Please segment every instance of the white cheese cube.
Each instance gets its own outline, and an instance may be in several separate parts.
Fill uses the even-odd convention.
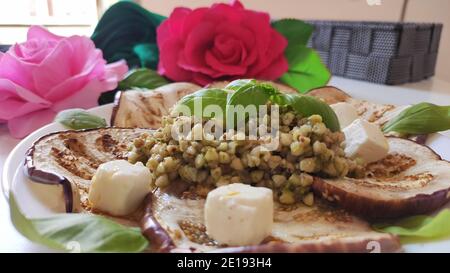
[[[337,116],[340,124],[341,128],[344,128],[351,124],[351,123],[359,117],[357,113],[357,109],[350,104],[345,102],[340,102],[335,104],[333,104],[329,106],[333,109]]]
[[[140,162],[134,165],[124,160],[116,160],[101,164],[93,177],[90,187],[88,198],[93,208],[100,210],[114,216],[123,216],[132,213],[139,207],[146,195],[150,192],[151,180],[150,171]]]
[[[389,146],[387,140],[380,129],[378,125],[369,122],[361,119],[357,119],[348,126],[342,130],[345,135],[345,142],[346,144],[345,153],[347,157],[362,159],[365,163],[370,163],[382,159],[388,154]]]
[[[236,183],[216,188],[208,194],[205,205],[205,222],[207,234],[220,244],[226,244],[232,246],[252,245],[261,243],[262,240],[271,234],[273,222],[273,195],[271,189],[260,187],[254,187],[240,183]]]

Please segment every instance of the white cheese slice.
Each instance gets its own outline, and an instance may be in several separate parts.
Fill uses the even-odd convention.
[[[347,157],[362,159],[365,163],[370,163],[382,159],[388,154],[389,146],[387,140],[380,129],[378,125],[374,124],[362,119],[358,119],[342,130],[345,135],[345,142],[346,144],[345,153]]]
[[[274,210],[272,190],[264,187],[254,187],[239,183],[236,183],[216,188],[208,194],[205,205],[205,224],[207,234],[220,244],[226,244],[232,246],[252,245],[261,243],[262,240],[271,234],[273,222],[273,212]]]
[[[359,117],[357,113],[357,109],[355,107],[348,103],[344,102],[340,102],[335,104],[330,105],[330,106],[334,111],[336,114],[340,124],[340,127],[343,128],[347,127],[349,125],[355,120]]]
[[[93,177],[88,196],[89,201],[93,208],[97,209],[115,216],[123,216],[134,212],[139,206],[145,197],[150,191],[151,181],[151,177],[149,169],[139,162],[134,165],[124,160],[116,160],[101,164]]]

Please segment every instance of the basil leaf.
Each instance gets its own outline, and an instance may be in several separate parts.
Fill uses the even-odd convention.
[[[298,44],[306,46],[306,45],[312,34],[314,29],[313,26],[300,20],[296,19],[282,19],[276,21],[272,23],[272,26],[288,40],[288,47],[291,45],[298,45]]]
[[[316,51],[301,44],[290,45],[286,50],[285,55],[289,64],[289,68],[287,72],[281,76],[280,81],[298,90],[302,93],[306,93],[309,90],[326,85],[330,78],[331,74]]]
[[[383,131],[386,132],[394,131],[399,133],[410,134],[424,134],[444,131],[450,129],[450,106],[440,106],[433,104],[423,102],[410,107],[404,110],[398,115],[383,126]]]
[[[373,225],[373,228],[378,231],[390,233],[398,235],[403,243],[404,243],[443,238],[448,238],[450,235],[450,209],[444,209],[435,216],[420,215],[414,216],[399,220],[393,223],[380,223]]]
[[[183,106],[187,106],[190,111],[190,115],[194,115],[198,117],[203,117],[210,118],[213,116],[205,115],[204,111],[207,106],[214,105],[219,106],[221,113],[215,113],[217,114],[221,114],[225,113],[227,101],[228,92],[222,89],[212,88],[210,89],[202,89],[195,92],[191,94],[187,95],[180,100],[174,108],[174,112],[183,112]],[[195,109],[195,105],[199,103],[199,100],[201,100],[202,109]],[[219,116],[215,116],[215,118],[224,118]]]
[[[238,87],[236,85],[231,87],[236,91],[229,95],[227,101],[227,105],[241,105],[245,107],[249,105],[253,105],[257,106],[266,104],[271,96],[280,93],[274,87],[269,84],[260,83],[254,82],[250,82],[246,84],[242,85]]]
[[[238,79],[240,80],[235,80],[229,83],[225,88],[231,90],[236,91],[244,87],[252,86],[257,84],[257,81],[253,79]]]
[[[10,212],[11,220],[16,229],[24,236],[32,241],[55,249],[67,251],[94,252],[140,252],[147,248],[148,242],[141,232],[139,228],[131,228],[123,226],[104,217],[88,214],[57,214],[51,217],[36,219],[28,219],[19,209],[13,194],[11,192],[10,197]]]
[[[237,112],[240,109],[233,109],[234,107],[229,106],[241,106],[245,109],[248,105],[254,105],[257,112],[260,105],[265,105],[271,98],[280,93],[277,89],[271,85],[267,83],[263,83],[252,80],[238,80],[230,83],[226,88],[236,90],[228,96],[227,103],[226,114],[227,120],[233,119],[237,122]],[[245,113],[245,118],[246,120],[249,114]]]
[[[106,120],[102,118],[95,115],[91,114],[85,110],[81,109],[67,109],[69,110],[64,110],[58,113],[55,118],[55,121],[60,123],[64,126],[70,129],[78,130],[83,129],[89,129],[105,127],[107,126]]]
[[[118,90],[125,90],[130,89],[136,87],[141,88],[154,89],[169,83],[165,78],[159,75],[156,71],[150,69],[142,68],[141,69],[137,69],[128,74],[125,79],[120,82],[119,81]]]
[[[324,123],[331,131],[340,131],[340,125],[337,117],[334,111],[329,105],[322,101],[314,97],[310,96],[289,94],[284,94],[286,103],[292,107],[296,112],[301,114],[305,117],[308,117],[312,115],[317,114],[321,116]]]

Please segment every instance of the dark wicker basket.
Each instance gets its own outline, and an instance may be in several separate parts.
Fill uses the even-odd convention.
[[[327,64],[331,72],[335,75],[378,83],[394,85],[410,82],[416,82],[434,75],[440,38],[443,24],[415,23],[362,22],[338,21],[307,21],[314,26],[315,30],[309,42],[309,46],[317,50],[325,64]]]
[[[5,52],[9,49],[10,45],[1,45],[0,43],[0,52]]]

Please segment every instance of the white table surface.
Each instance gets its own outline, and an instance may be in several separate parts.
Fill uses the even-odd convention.
[[[442,105],[450,105],[450,80],[446,81],[436,78],[416,83],[399,86],[390,86],[378,85],[360,81],[346,79],[338,77],[334,77],[329,84],[340,88],[354,97],[367,99],[376,102],[382,103],[405,104],[413,104],[418,102],[425,101]],[[0,195],[0,252],[48,252],[49,249],[30,242],[19,234],[12,225],[9,216],[9,207],[5,198]],[[15,139],[10,136],[5,125],[0,125],[0,175],[2,171],[4,162],[9,153],[20,140]],[[450,137],[450,131],[444,133]]]

